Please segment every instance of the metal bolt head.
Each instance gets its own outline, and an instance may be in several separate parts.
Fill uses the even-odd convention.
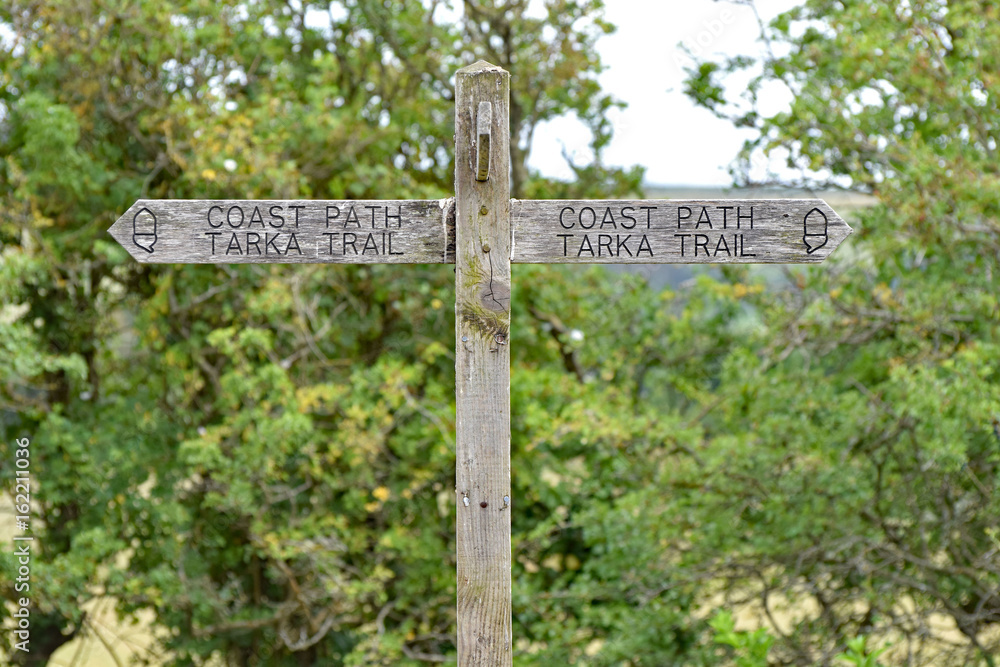
[[[479,211],[481,215],[487,215],[488,213],[488,208],[484,205],[482,205]]]
[[[489,253],[491,249],[490,245],[488,243],[484,243],[482,247],[483,252],[485,253]]]

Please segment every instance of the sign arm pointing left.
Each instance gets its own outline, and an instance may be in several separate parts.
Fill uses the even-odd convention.
[[[139,200],[107,230],[137,261],[144,263],[454,263],[454,199],[436,200]]]

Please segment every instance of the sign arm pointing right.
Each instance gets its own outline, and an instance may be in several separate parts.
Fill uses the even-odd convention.
[[[734,200],[515,200],[512,204],[512,223],[515,240],[513,263],[812,263],[824,261],[853,231],[822,199]]]

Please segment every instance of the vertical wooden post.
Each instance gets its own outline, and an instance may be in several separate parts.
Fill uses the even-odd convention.
[[[482,60],[456,73],[456,406],[457,588],[458,666],[512,666],[510,496],[510,263],[511,251],[509,161],[509,73]]]

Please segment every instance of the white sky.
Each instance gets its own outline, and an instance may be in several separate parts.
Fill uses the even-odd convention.
[[[746,54],[758,55],[763,47],[758,40],[759,28],[750,8],[709,0],[609,0],[605,17],[618,27],[617,32],[600,40],[597,46],[607,70],[599,78],[605,90],[629,105],[624,112],[613,114],[614,140],[605,151],[604,162],[610,166],[646,165],[646,183],[661,185],[731,185],[727,169],[749,134],[697,107],[683,93],[683,67],[692,63],[678,45],[682,43],[701,56]],[[529,164],[547,176],[566,179],[572,176],[562,156],[563,147],[581,163],[589,157],[587,128],[574,119],[562,118],[540,126],[536,131]],[[757,0],[757,8],[765,22],[801,3],[797,0]],[[788,101],[773,99],[782,106]]]

